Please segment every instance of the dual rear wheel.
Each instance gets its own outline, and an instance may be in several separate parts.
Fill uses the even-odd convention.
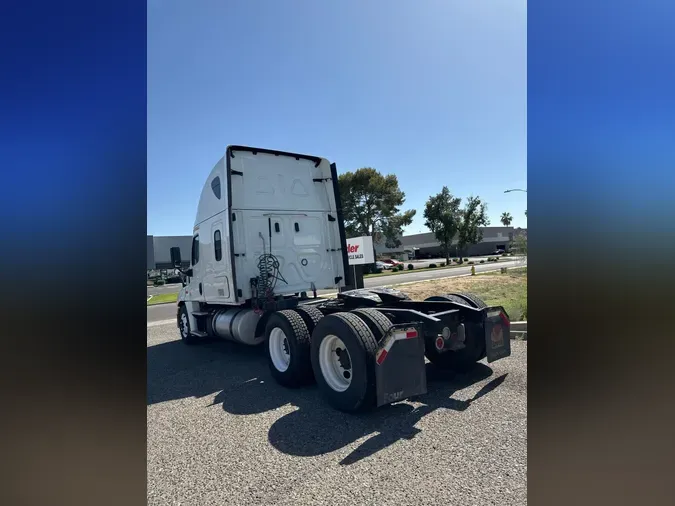
[[[298,387],[315,381],[322,394],[333,407],[343,411],[351,412],[370,409],[376,404],[375,356],[379,342],[392,325],[388,317],[373,308],[358,309],[350,312],[341,312],[324,316],[319,309],[309,306],[300,306],[294,309],[279,311],[271,315],[266,326],[266,345],[270,370],[272,375],[278,383],[288,387]],[[440,353],[436,350],[433,341],[425,343],[426,357],[438,367],[458,371],[466,371],[485,356],[485,344],[481,332],[466,331],[465,349]],[[487,307],[475,295],[462,293],[439,296],[427,300],[447,300],[477,308]]]
[[[373,309],[361,309],[349,313],[343,312],[324,316],[317,308],[301,306],[292,310],[278,311],[271,315],[266,326],[266,346],[270,371],[275,380],[282,385],[293,388],[307,384],[315,380],[319,389],[333,407],[350,412],[371,408],[375,403],[375,358],[378,342],[391,325],[390,319]]]

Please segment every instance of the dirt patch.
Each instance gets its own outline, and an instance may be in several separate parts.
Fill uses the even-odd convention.
[[[505,275],[498,272],[465,277],[443,278],[431,281],[395,286],[415,300],[422,300],[434,295],[440,295],[453,292],[471,292],[477,295],[489,305],[500,305],[504,307],[512,321],[527,319],[527,268],[510,270]]]

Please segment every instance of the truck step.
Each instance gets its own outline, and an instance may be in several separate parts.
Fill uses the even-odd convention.
[[[196,317],[208,316],[211,313],[207,312],[201,311],[195,311],[197,312],[192,312],[192,315]]]
[[[207,332],[195,330],[191,332],[191,335],[196,337],[203,338],[207,337],[208,335],[208,333]]]

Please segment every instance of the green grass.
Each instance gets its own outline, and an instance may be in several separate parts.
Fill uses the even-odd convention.
[[[479,274],[474,276],[455,278],[447,278],[401,286],[400,289],[416,300],[423,300],[428,296],[454,292],[472,292],[482,299],[489,305],[498,305],[504,307],[512,321],[527,320],[527,267],[522,268],[510,268],[506,274],[501,274],[499,271]]]
[[[432,271],[448,269],[459,267],[466,267],[469,265],[466,263],[462,264],[454,264],[449,266],[432,268],[422,267],[417,267],[412,270],[408,270],[406,263],[403,271],[396,271],[388,270],[381,273],[375,274],[365,274],[364,278],[378,277],[383,276],[412,273],[423,271]],[[493,263],[497,264],[500,262],[495,262]]]
[[[164,294],[159,294],[155,295],[147,301],[147,305],[153,305],[165,303],[171,303],[177,301],[178,293],[168,293]]]

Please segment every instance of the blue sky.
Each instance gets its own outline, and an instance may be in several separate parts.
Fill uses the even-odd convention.
[[[407,199],[403,209],[417,208],[417,217],[406,233],[426,231],[422,214],[425,200],[446,185],[457,196],[479,195],[488,202],[491,223],[499,226],[499,215],[506,210],[514,216],[513,226],[525,226],[526,193],[502,193],[507,188],[527,188],[527,55],[526,2],[522,0],[471,2],[450,0],[342,2],[210,0],[196,2],[151,0],[148,4],[148,195],[147,208],[148,233],[156,235],[190,235],[203,181],[228,144],[242,144],[319,155],[337,163],[339,173],[365,166],[396,174]]]

